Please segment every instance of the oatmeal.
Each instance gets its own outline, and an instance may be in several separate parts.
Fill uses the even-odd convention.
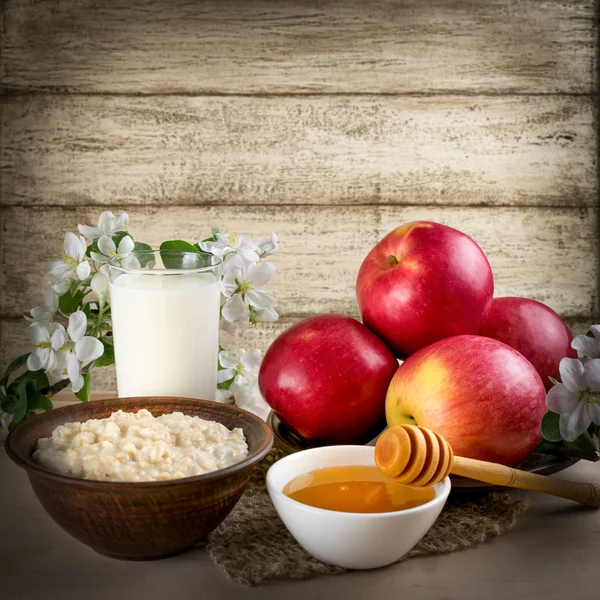
[[[155,417],[147,410],[143,409],[135,413],[127,413],[120,410],[103,419],[91,419],[83,423],[69,423],[56,427],[49,438],[41,438],[33,455],[34,462],[54,472],[83,479],[133,482],[167,480],[200,475],[230,466],[248,457],[248,447],[242,430],[238,428],[231,430],[221,424],[176,412]]]

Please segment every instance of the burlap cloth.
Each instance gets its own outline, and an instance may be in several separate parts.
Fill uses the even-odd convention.
[[[213,534],[206,545],[206,549],[217,565],[221,567],[229,577],[239,583],[253,586],[279,580],[306,579],[318,576],[342,573],[344,569],[324,564],[310,556],[294,539],[280,520],[269,498],[265,483],[265,474],[270,465],[283,455],[280,450],[274,449],[254,470],[245,493],[232,512]],[[514,527],[520,514],[526,509],[526,501],[513,499],[508,493],[489,493],[472,497],[468,502],[463,499],[449,500],[437,521],[415,548],[405,556],[402,560],[435,553],[448,553],[472,547],[485,542],[488,538],[500,535]]]

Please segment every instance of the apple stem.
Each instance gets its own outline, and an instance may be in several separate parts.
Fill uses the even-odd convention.
[[[399,262],[395,255],[389,255],[387,259],[388,264],[392,267],[395,267]]]

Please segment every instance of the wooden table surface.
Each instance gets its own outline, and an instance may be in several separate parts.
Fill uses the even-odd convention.
[[[167,597],[177,600],[248,599],[302,599],[337,598],[345,600],[368,598],[452,599],[461,600],[529,599],[562,600],[576,593],[578,600],[597,599],[600,592],[600,512],[554,497],[530,494],[530,506],[515,529],[476,548],[451,554],[414,559],[379,570],[356,572],[299,582],[285,582],[250,588],[232,583],[201,549],[194,550],[170,559],[145,563],[123,562],[103,557],[68,536],[46,514],[32,492],[25,473],[15,466],[1,449],[0,461],[0,597],[7,600],[37,600],[41,598],[68,600],[144,599],[151,600]],[[559,475],[567,479],[600,482],[600,464],[581,462]]]

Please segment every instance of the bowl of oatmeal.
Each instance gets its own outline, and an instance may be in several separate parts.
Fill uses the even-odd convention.
[[[254,465],[270,451],[273,439],[271,429],[259,417],[235,407],[207,401],[172,397],[154,398],[124,398],[101,400],[54,409],[27,420],[12,431],[6,440],[7,454],[27,472],[33,489],[46,511],[66,532],[98,552],[116,558],[134,560],[150,560],[177,554],[205,539],[227,516],[243,493]]]

